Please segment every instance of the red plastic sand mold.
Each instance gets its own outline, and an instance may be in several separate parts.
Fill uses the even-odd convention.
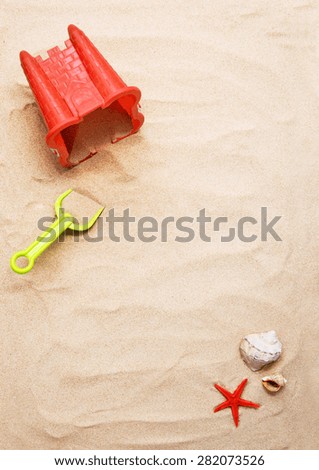
[[[20,53],[21,64],[48,128],[46,141],[51,150],[58,158],[62,166],[67,167],[75,166],[68,160],[74,142],[77,126],[85,116],[99,108],[105,109],[116,102],[118,110],[130,116],[132,123],[132,129],[128,134],[113,140],[114,143],[138,131],[144,121],[144,115],[139,111],[140,90],[133,86],[128,87],[92,43],[80,29],[73,25],[68,25],[69,39],[65,41],[66,49],[60,50],[57,46],[48,51],[48,58],[44,60],[39,56],[33,58],[26,50]]]

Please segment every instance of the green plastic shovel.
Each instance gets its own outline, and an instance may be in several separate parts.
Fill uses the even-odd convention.
[[[11,257],[10,264],[11,268],[18,274],[24,274],[28,272],[33,268],[35,260],[67,229],[81,232],[90,229],[94,224],[104,209],[104,207],[100,208],[92,218],[85,224],[80,225],[72,215],[64,210],[62,206],[62,202],[73,190],[69,189],[58,197],[55,203],[55,211],[57,218],[49,228],[44,232],[26,249],[17,252]],[[27,265],[23,267],[17,266],[17,260],[20,258],[25,258],[27,262]]]

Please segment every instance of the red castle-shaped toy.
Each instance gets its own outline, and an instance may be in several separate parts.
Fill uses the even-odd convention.
[[[46,141],[51,150],[59,159],[62,166],[67,167],[75,166],[69,161],[69,155],[72,149],[78,124],[90,113],[100,108],[104,109],[116,102],[120,111],[129,115],[132,123],[132,129],[127,135],[117,138],[113,142],[120,140],[136,132],[143,125],[144,117],[139,110],[140,91],[137,87],[128,87],[83,32],[74,25],[70,25],[68,29],[69,39],[65,41],[66,49],[60,50],[57,46],[48,51],[48,58],[44,60],[39,56],[33,58],[26,50],[20,53],[21,64],[48,128]]]

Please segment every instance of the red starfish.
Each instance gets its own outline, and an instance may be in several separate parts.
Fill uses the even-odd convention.
[[[258,408],[261,406],[259,404],[248,401],[241,398],[240,397],[247,383],[248,379],[246,377],[240,384],[233,393],[229,392],[218,384],[214,384],[215,388],[221,393],[223,394],[226,399],[224,402],[217,406],[214,410],[215,413],[228,407],[231,407],[233,417],[236,427],[238,426],[239,422],[239,416],[238,407],[240,406]]]

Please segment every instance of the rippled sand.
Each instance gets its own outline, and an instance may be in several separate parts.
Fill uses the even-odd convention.
[[[77,0],[49,2],[6,0],[1,5],[1,163],[1,298],[0,447],[8,449],[146,448],[195,449],[319,448],[318,391],[318,252],[319,58],[318,45],[319,3],[308,1],[169,1],[93,1]],[[140,86],[145,123],[139,133],[114,145],[97,129],[99,151],[94,157],[71,170],[61,169],[45,144],[45,128],[19,63],[19,51],[24,48],[35,55],[65,41],[69,22],[78,25],[90,37],[128,85]],[[37,219],[53,213],[54,198],[71,186],[119,213],[127,207],[136,217],[195,216],[204,206],[211,217],[228,216],[231,221],[246,215],[258,217],[262,206],[268,207],[271,215],[282,215],[278,228],[282,241],[255,242],[207,243],[197,239],[190,243],[177,243],[170,237],[167,243],[111,242],[106,235],[101,243],[89,243],[82,238],[75,244],[70,236],[43,254],[30,274],[21,277],[12,272],[8,264],[12,253],[27,246],[37,235]],[[238,345],[243,334],[275,329],[285,347],[281,360],[271,370],[282,370],[289,383],[277,396],[268,395],[260,384],[263,372],[252,373],[239,358]],[[250,378],[243,397],[262,404],[259,410],[241,409],[241,425],[235,430],[229,410],[214,414],[213,409],[223,398],[213,387],[215,381],[233,390],[245,376]]]

